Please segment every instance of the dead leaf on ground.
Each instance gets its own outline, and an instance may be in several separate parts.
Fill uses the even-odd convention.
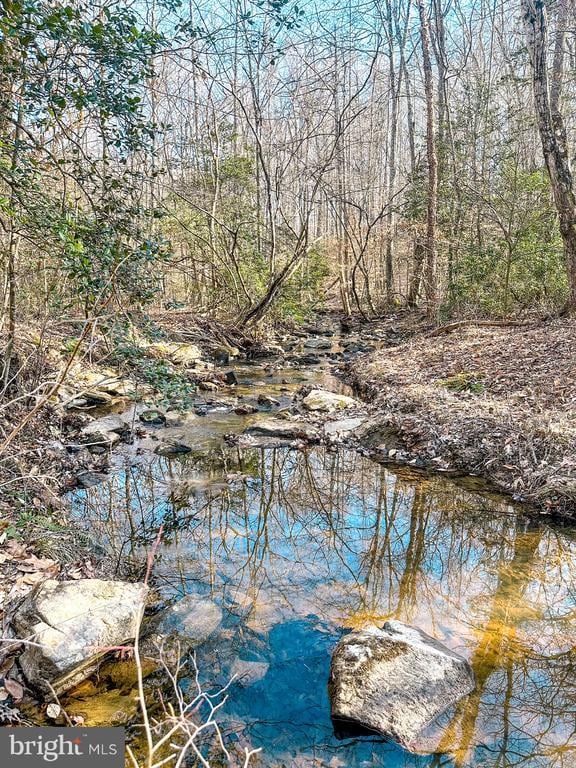
[[[34,555],[32,555],[25,560],[21,561],[17,567],[21,571],[25,572],[42,571],[51,571],[58,570],[59,567],[57,562],[49,558],[39,558]]]
[[[22,699],[24,694],[24,687],[17,681],[9,679],[4,679],[4,687],[13,698],[18,701]]]
[[[20,586],[24,585],[29,586],[33,586],[48,578],[47,572],[38,571],[34,571],[36,572],[27,573],[23,576],[18,578],[15,585]]]
[[[56,719],[61,715],[62,709],[59,704],[54,703],[50,703],[47,707],[46,712],[47,717],[51,719]]]
[[[27,550],[26,545],[20,543],[12,539],[6,544],[6,551],[10,554],[13,559],[24,559],[28,558],[30,553]]]

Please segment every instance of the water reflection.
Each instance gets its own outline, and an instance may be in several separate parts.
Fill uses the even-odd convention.
[[[529,523],[520,512],[495,499],[467,491],[443,478],[428,479],[385,469],[351,452],[216,449],[174,461],[141,456],[103,485],[76,493],[77,512],[119,560],[137,551],[153,538],[162,521],[167,534],[156,573],[167,593],[197,592],[210,595],[225,608],[226,619],[218,636],[202,647],[198,662],[208,683],[222,684],[236,659],[269,663],[267,675],[249,687],[236,686],[230,700],[230,731],[265,749],[261,766],[385,766],[389,768],[450,766],[552,768],[574,768],[576,757],[575,593],[576,547],[574,531]],[[326,689],[330,650],[343,630],[392,617],[418,625],[470,659],[478,684],[475,692],[428,734],[422,746],[448,755],[413,756],[377,739],[337,741],[332,733]]]

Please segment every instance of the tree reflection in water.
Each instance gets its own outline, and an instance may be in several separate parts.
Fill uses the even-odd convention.
[[[230,729],[264,749],[263,766],[449,766],[575,768],[574,728],[576,716],[575,631],[576,547],[574,530],[534,524],[502,500],[474,492],[443,478],[427,478],[381,467],[353,452],[228,449],[172,460],[140,458],[103,485],[75,493],[76,514],[85,519],[96,537],[110,547],[118,562],[127,556],[137,557],[163,521],[167,533],[156,572],[165,594],[195,592],[211,595],[226,611],[222,630],[199,651],[199,662],[209,682],[222,683],[236,657],[270,663],[267,675],[251,687],[234,686]],[[477,690],[423,737],[422,748],[443,753],[416,757],[378,739],[337,742],[332,735],[326,689],[330,650],[343,630],[395,617],[423,628],[469,658],[477,677]]]

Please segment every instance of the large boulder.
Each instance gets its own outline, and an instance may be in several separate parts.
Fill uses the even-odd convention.
[[[328,412],[336,410],[343,410],[360,406],[360,402],[353,398],[343,395],[323,390],[316,389],[311,391],[303,400],[303,404],[306,409],[310,411],[319,411]]]
[[[14,616],[13,624],[17,637],[35,644],[26,645],[20,659],[22,670],[30,683],[40,689],[47,692],[51,683],[57,694],[67,690],[88,677],[96,669],[99,659],[109,648],[123,645],[135,639],[148,591],[147,585],[96,579],[82,579],[63,583],[49,579],[27,597]]]
[[[408,749],[414,749],[417,738],[425,728],[450,707],[473,690],[475,684],[472,670],[467,661],[424,632],[397,621],[387,621],[382,628],[371,627],[346,635],[340,640],[333,653],[329,685],[332,717],[336,724],[354,725],[381,734]]]

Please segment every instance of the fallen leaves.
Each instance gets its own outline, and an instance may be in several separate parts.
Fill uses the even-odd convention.
[[[398,346],[374,353],[369,361],[364,359],[351,365],[350,369],[360,390],[371,395],[380,413],[382,426],[394,430],[402,446],[382,445],[389,459],[406,463],[416,460],[424,466],[452,469],[483,476],[496,486],[521,500],[537,504],[541,510],[569,517],[576,515],[576,420],[574,406],[576,402],[576,320],[563,318],[527,328],[466,328],[448,337],[429,338],[420,332]],[[441,382],[462,372],[473,371],[481,375],[484,386],[483,392],[447,391]]]
[[[49,719],[55,720],[59,718],[62,712],[62,708],[58,704],[54,703],[49,703],[46,709],[46,714]]]
[[[52,558],[38,556],[31,551],[29,546],[14,539],[8,539],[3,535],[2,547],[0,551],[0,564],[7,568],[11,568],[11,573],[6,576],[10,578],[11,585],[10,592],[4,599],[26,595],[32,588],[46,579],[55,578],[60,572],[60,564]]]
[[[24,694],[24,687],[20,683],[15,680],[9,679],[4,679],[4,687],[6,691],[10,694],[15,701],[19,701],[23,698]]]

